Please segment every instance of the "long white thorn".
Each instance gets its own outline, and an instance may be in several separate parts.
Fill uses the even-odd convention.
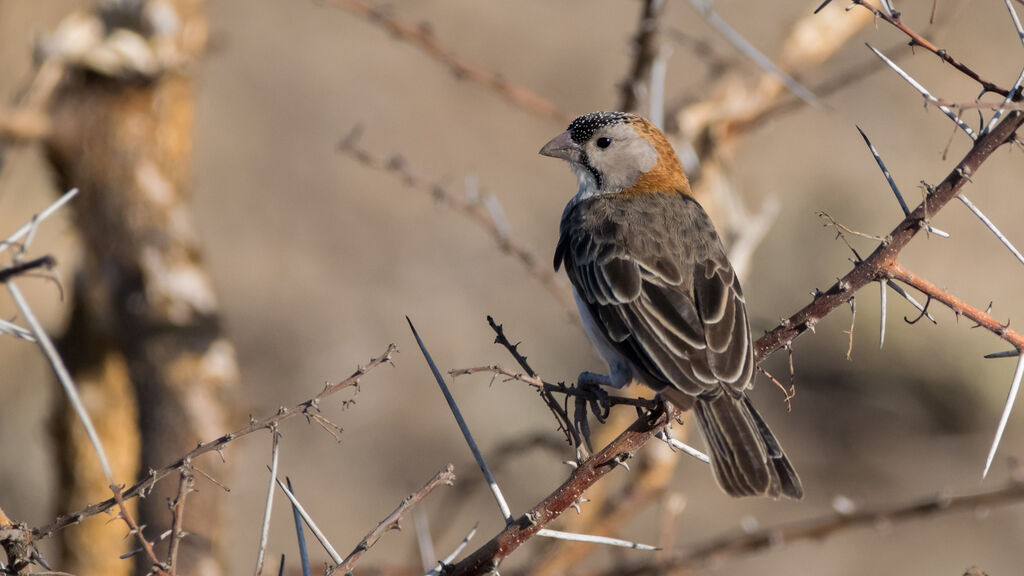
[[[1002,437],[1018,393],[1022,377],[1024,374],[1024,355],[1019,355],[1017,364],[1011,385],[997,429],[994,440],[989,452],[983,474],[983,480],[987,475]]]

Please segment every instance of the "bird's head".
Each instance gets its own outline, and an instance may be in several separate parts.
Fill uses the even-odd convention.
[[[660,130],[643,117],[621,112],[595,112],[575,118],[566,131],[550,141],[540,150],[540,154],[566,160],[579,180],[581,197],[610,193],[689,191],[689,186],[679,161],[671,145]]]

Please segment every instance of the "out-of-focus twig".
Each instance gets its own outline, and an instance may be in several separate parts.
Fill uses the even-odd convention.
[[[553,102],[531,90],[512,83],[499,73],[469,60],[446,46],[436,37],[428,24],[414,24],[398,18],[390,11],[365,0],[324,0],[329,4],[343,9],[364,18],[370,23],[381,27],[398,39],[414,45],[427,55],[450,68],[457,78],[471,81],[496,93],[513,105],[534,115],[567,124],[573,117],[563,111]]]
[[[721,536],[708,542],[677,553],[668,558],[631,566],[619,566],[599,574],[630,576],[651,576],[665,574],[667,570],[705,565],[712,562],[765,551],[805,540],[819,541],[851,529],[885,525],[980,509],[1007,506],[1024,500],[1024,484],[1016,481],[1003,488],[970,495],[940,495],[896,505],[846,513],[835,513],[819,518],[779,524],[754,531]]]
[[[933,53],[942,60],[981,85],[984,91],[996,93],[1005,97],[1012,92],[983,78],[971,68],[955,58],[947,51],[938,47],[903,23],[898,12],[888,15],[886,11],[880,10],[863,0],[852,0],[853,4],[865,8],[876,18],[884,20],[905,34],[909,39],[912,46],[919,46]],[[1020,100],[1018,95],[1014,100]]]
[[[165,477],[181,469],[185,462],[194,460],[198,456],[211,452],[218,452],[233,441],[262,429],[266,429],[298,415],[307,415],[318,411],[320,403],[324,398],[349,387],[357,386],[360,379],[369,372],[383,364],[389,364],[398,349],[391,343],[383,354],[373,359],[365,366],[359,368],[348,378],[327,386],[317,395],[290,408],[281,407],[275,414],[258,419],[252,418],[249,424],[216,439],[202,443],[175,462],[157,470],[150,471],[147,477],[123,491],[124,498],[131,498],[139,496]],[[33,534],[40,539],[48,537],[58,530],[110,509],[117,503],[113,498],[88,506],[74,513],[59,517],[51,523],[33,529]]]
[[[640,16],[636,33],[632,41],[633,55],[628,76],[620,85],[620,93],[619,110],[630,112],[636,111],[639,106],[641,94],[646,90],[646,83],[652,67],[660,49],[660,20],[665,8],[665,0],[643,0]]]
[[[468,218],[479,226],[495,240],[502,252],[513,256],[522,264],[528,275],[536,279],[568,310],[576,310],[569,285],[556,275],[549,264],[542,264],[527,247],[509,235],[507,230],[495,219],[493,211],[488,210],[484,202],[457,196],[443,183],[431,183],[419,177],[412,171],[403,157],[397,155],[387,159],[373,154],[361,146],[359,142],[362,130],[357,126],[339,143],[338,149],[362,164],[371,168],[391,173],[398,177],[408,186],[429,194],[435,198],[439,203]]]
[[[401,517],[410,509],[425,498],[440,485],[452,485],[455,480],[454,468],[452,464],[448,464],[445,468],[441,470],[419,490],[405,497],[395,510],[370,531],[349,555],[334,569],[339,572],[346,573],[352,570],[362,555],[380,539],[383,534],[393,529],[398,529]]]

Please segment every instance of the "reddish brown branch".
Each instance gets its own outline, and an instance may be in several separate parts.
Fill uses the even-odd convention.
[[[951,56],[946,50],[939,48],[922,36],[904,24],[898,12],[891,16],[862,0],[853,0],[853,4],[859,5],[870,11],[874,16],[887,22],[905,34],[910,40],[910,46],[919,46],[931,52],[950,65],[982,86],[984,91],[996,93],[1005,97],[1009,95],[1009,91],[983,78],[971,68]],[[1020,100],[1020,94],[1015,94],[1013,100]]]
[[[1011,139],[1024,121],[1024,113],[1014,110],[988,134],[978,140],[967,154],[939,185],[930,191],[923,202],[891,231],[887,238],[872,254],[862,261],[825,292],[818,294],[812,302],[757,340],[755,344],[755,360],[760,362],[779,349],[788,345],[798,336],[809,330],[834,309],[850,300],[855,292],[872,282],[886,278],[888,270],[896,264],[898,254],[922,228],[926,223],[927,217],[932,217],[957,195],[970,178],[997,148]]]
[[[426,23],[415,24],[404,21],[396,17],[387,10],[376,6],[364,0],[325,0],[330,4],[362,17],[372,24],[382,27],[394,37],[417,47],[427,55],[448,67],[457,78],[471,81],[496,93],[510,103],[532,114],[566,124],[573,118],[559,108],[555,103],[524,87],[511,83],[498,72],[490,70],[463,57],[440,42]]]
[[[962,315],[972,320],[984,328],[1010,343],[1019,351],[1024,351],[1024,336],[1008,327],[1009,323],[1003,324],[986,312],[963,301],[929,281],[909,271],[898,263],[894,263],[887,270],[888,277],[902,282],[913,287],[933,299],[940,302],[950,308],[958,316]]]
[[[120,512],[119,517],[130,527],[130,534],[134,534],[141,545],[147,557],[151,560],[152,564],[151,571],[160,576],[170,576],[163,565],[159,560],[156,555],[151,542],[148,541],[143,533],[141,528],[127,509],[122,492],[122,486],[111,483],[110,488],[113,493],[113,500],[119,508]]]
[[[579,465],[562,485],[528,512],[516,520],[471,555],[443,572],[448,576],[456,576],[485,574],[496,568],[502,560],[578,501],[584,491],[630,457],[667,423],[666,417],[663,413],[659,419],[650,421],[644,418],[638,419],[605,448]]]
[[[115,491],[115,497],[131,498],[136,497],[150,490],[152,486],[167,476],[181,469],[200,455],[221,450],[231,442],[260,430],[268,429],[277,424],[298,415],[309,415],[317,412],[321,400],[343,389],[358,385],[359,379],[378,366],[390,362],[398,348],[392,343],[382,355],[371,360],[366,366],[358,368],[351,376],[334,384],[328,385],[316,396],[291,408],[281,408],[273,415],[258,419],[251,419],[249,424],[214,440],[201,443],[194,449],[172,464],[151,472],[145,479],[141,480],[123,492]],[[33,529],[32,533],[36,539],[46,538],[58,530],[79,522],[86,518],[107,511],[119,503],[114,497],[88,506],[72,514],[61,516],[49,524]]]
[[[434,489],[441,485],[452,485],[455,480],[454,468],[452,464],[448,464],[444,469],[440,471],[418,491],[405,497],[396,509],[367,534],[357,546],[334,571],[341,574],[345,574],[352,570],[362,555],[371,547],[387,532],[393,529],[400,529],[399,521],[406,512],[429,495]]]

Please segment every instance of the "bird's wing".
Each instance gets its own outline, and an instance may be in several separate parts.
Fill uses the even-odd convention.
[[[623,356],[629,359],[653,387],[672,386],[694,396],[727,388],[737,393],[748,386],[753,370],[752,346],[741,288],[707,214],[692,198],[679,194],[651,206],[649,201],[642,206],[618,206],[615,210],[581,205],[564,217],[555,266],[564,261],[568,276],[601,331]],[[624,203],[637,201],[622,197],[605,201]],[[661,237],[666,229],[673,231],[670,238]]]

